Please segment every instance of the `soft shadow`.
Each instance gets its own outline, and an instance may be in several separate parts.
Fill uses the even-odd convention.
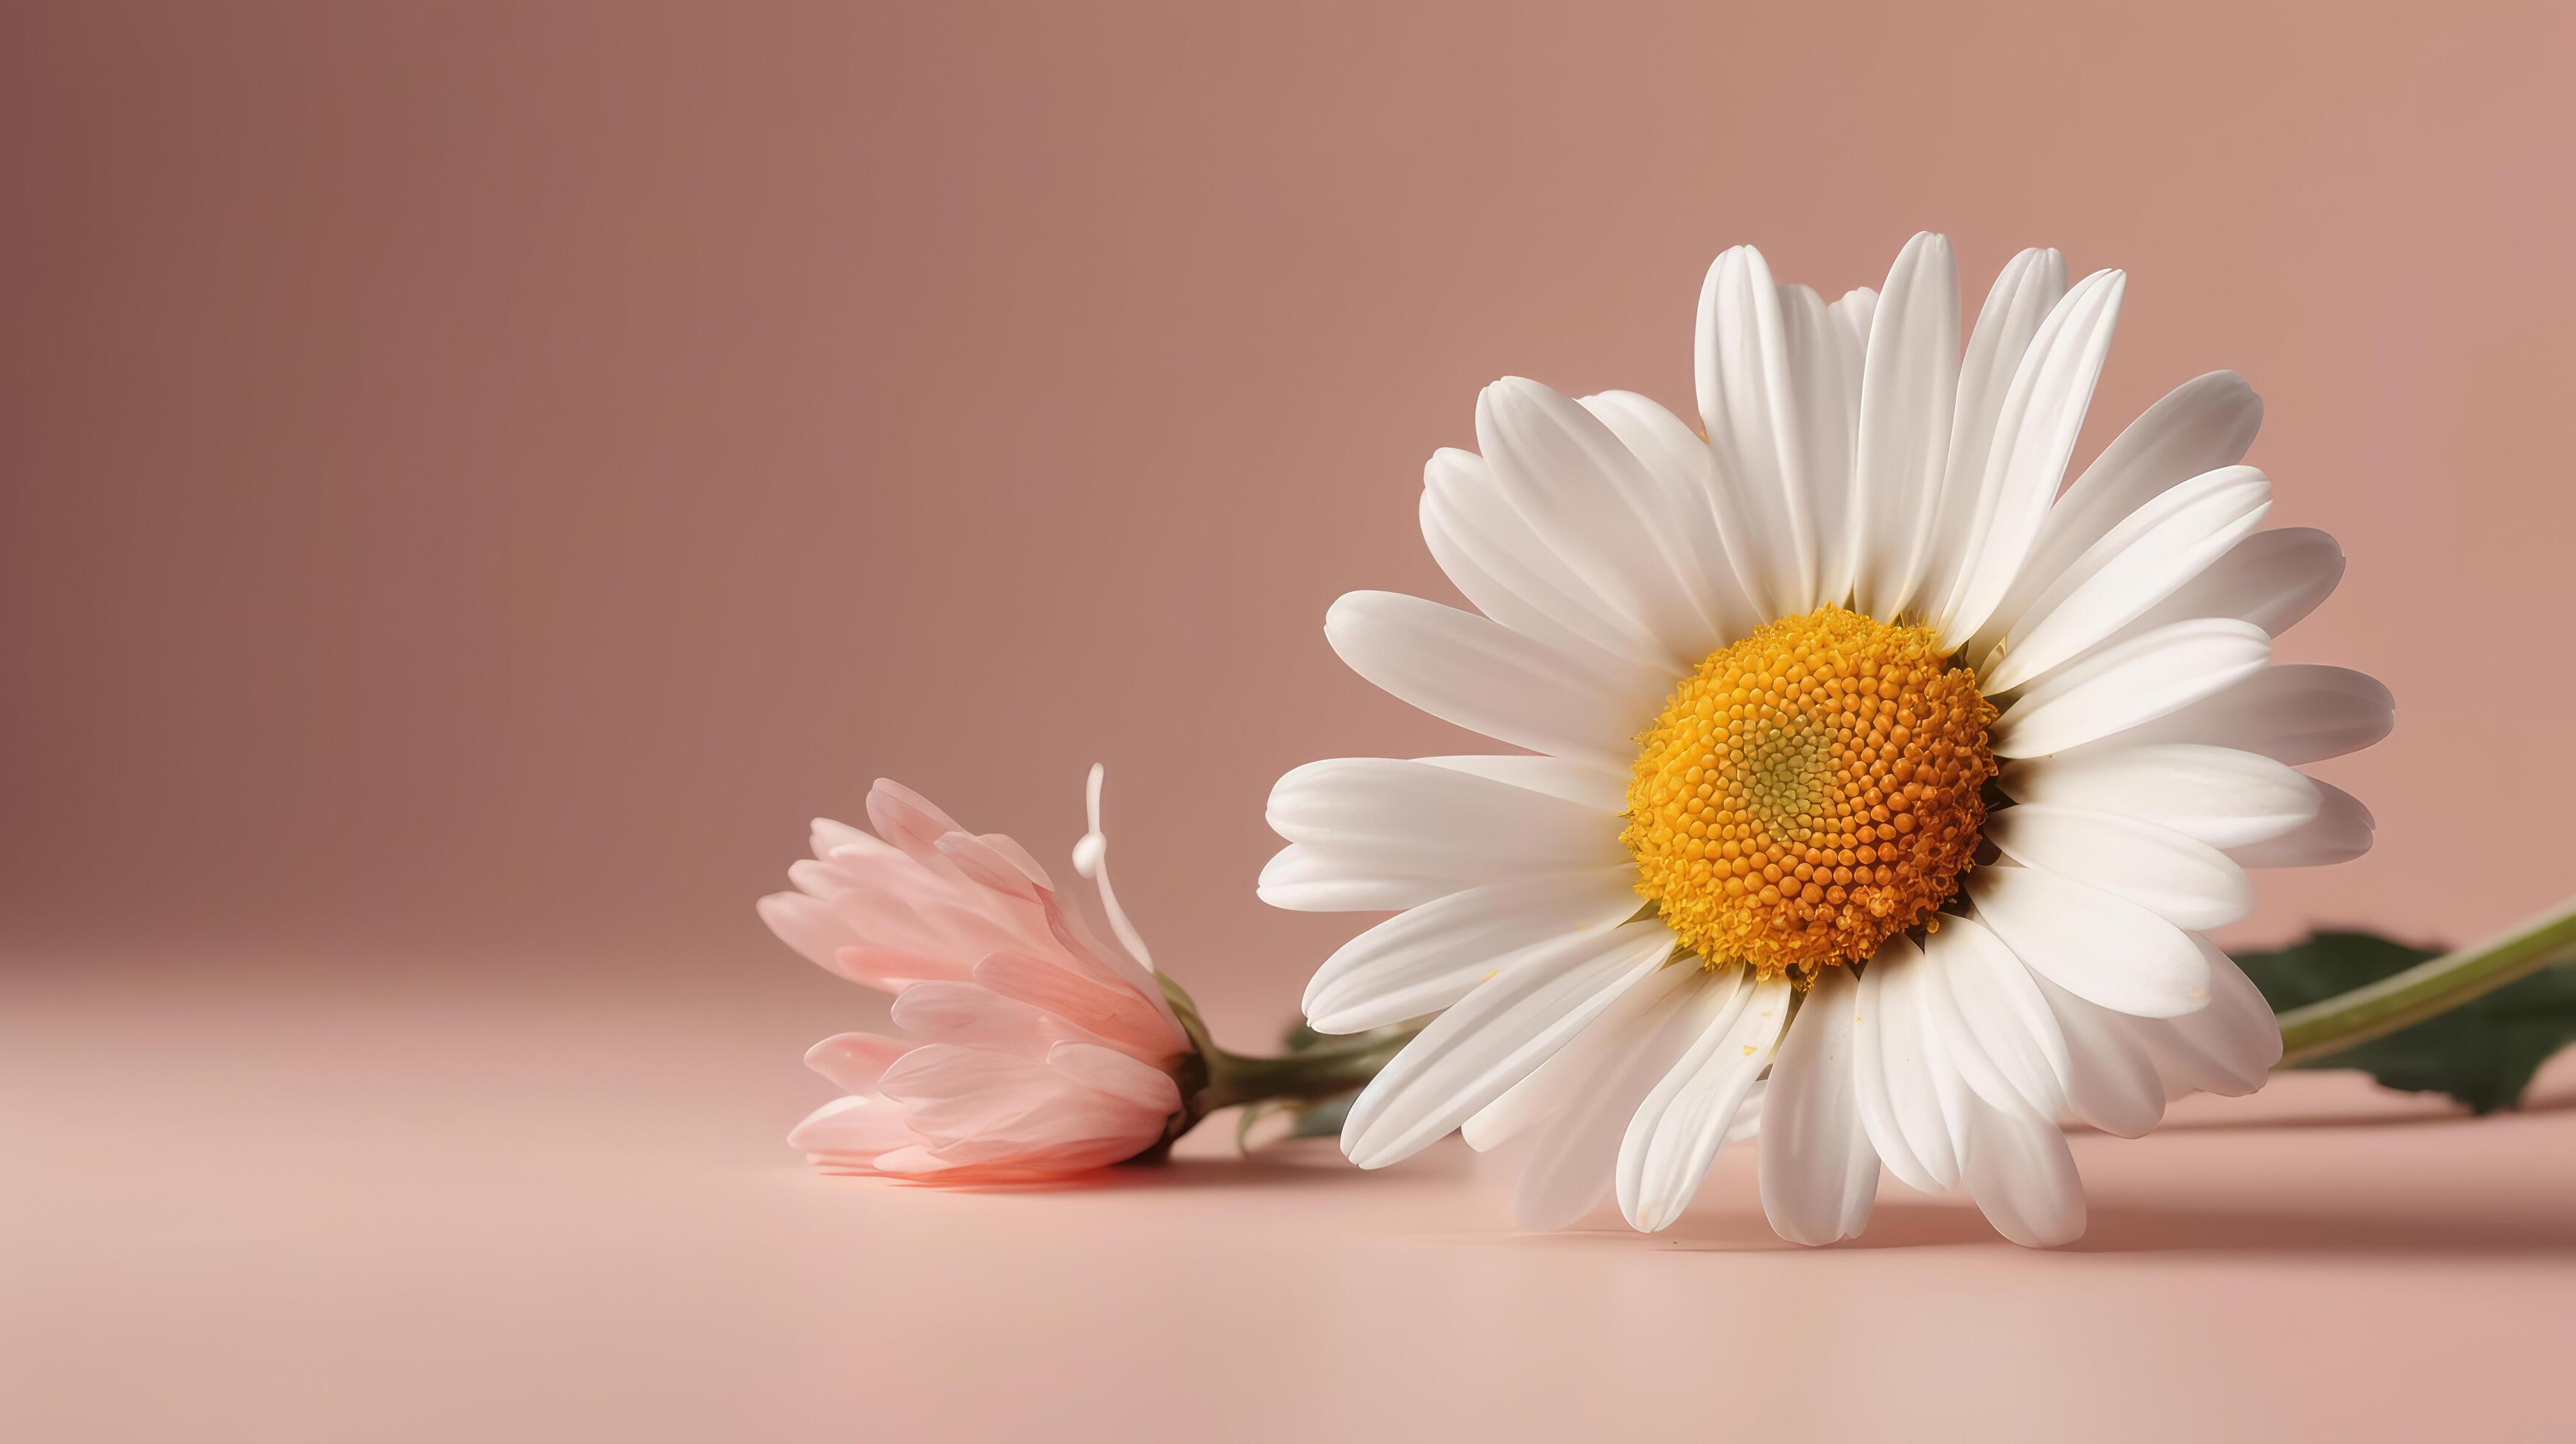
[[[897,1186],[927,1188],[945,1192],[988,1194],[1051,1193],[1163,1193],[1216,1191],[1251,1188],[1308,1187],[1365,1176],[1332,1151],[1277,1149],[1236,1156],[1174,1158],[1122,1164],[1070,1178],[957,1185],[925,1180],[884,1180]]]
[[[2576,1094],[2531,1099],[2519,1106],[2481,1115],[2458,1105],[2439,1112],[2413,1112],[2401,1114],[2344,1113],[2282,1116],[2241,1116],[2233,1114],[2161,1122],[2157,1131],[2258,1131],[2411,1127],[2500,1121],[2511,1117],[2576,1112]]]
[[[2074,1254],[2261,1254],[2331,1258],[2448,1259],[2576,1256],[2576,1215],[2489,1215],[2382,1207],[2360,1200],[2334,1211],[2270,1212],[2179,1205],[2094,1203],[2083,1238],[2052,1252]],[[1550,1234],[1507,1232],[1451,1237],[1451,1242],[1721,1253],[1814,1252],[1778,1239],[1759,1215],[1732,1214],[1685,1220],[1668,1233],[1642,1236],[1616,1226],[1576,1229]],[[1981,1246],[2030,1254],[2000,1237],[1974,1208],[1964,1204],[1882,1198],[1862,1238],[1829,1246],[1824,1252]]]

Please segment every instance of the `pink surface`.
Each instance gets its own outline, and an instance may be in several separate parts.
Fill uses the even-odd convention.
[[[1755,241],[1793,282],[1872,286],[1909,232],[1945,229],[1973,278],[2034,243],[2130,272],[2126,310],[2078,461],[2171,384],[2225,365],[2265,394],[2274,524],[2329,528],[2353,558],[2343,589],[2281,651],[2382,676],[2401,709],[2389,743],[2319,770],[2377,811],[2381,844],[2360,864],[2274,878],[2239,941],[2358,921],[2415,939],[2484,937],[2568,891],[2565,646],[2576,152],[2575,15],[2562,5],[1756,6],[202,6],[13,4],[0,32],[0,1396],[2,1437],[744,1437],[771,1423],[1006,1434],[1063,1404],[1158,1435],[1461,1418],[1493,1434],[1627,1423],[2039,1436],[2294,1437],[2300,1420],[2534,1438],[2570,1296],[2570,1112],[2471,1123],[2255,1124],[2406,1105],[2313,1077],[2138,1145],[2079,1140],[2096,1218],[2082,1252],[2025,1256],[1946,1206],[1893,1206],[1861,1250],[1774,1252],[1743,1178],[1721,1176],[1674,1238],[1514,1238],[1457,1151],[1364,1179],[1315,1150],[1061,1194],[952,1197],[811,1176],[779,1140],[827,1091],[797,1060],[819,1036],[883,1023],[881,1004],[795,959],[753,917],[819,813],[855,819],[871,778],[891,774],[1058,865],[1081,827],[1081,769],[1108,762],[1123,901],[1238,1047],[1265,1040],[1350,919],[1279,915],[1254,901],[1271,780],[1313,756],[1452,751],[1460,736],[1373,692],[1324,648],[1323,607],[1358,586],[1447,595],[1414,530],[1420,462],[1468,436],[1475,388],[1505,372],[1686,400],[1691,301],[1718,248]]]
[[[2566,1435],[2557,1384],[2576,1272],[2576,1069],[2562,1059],[2530,1115],[2467,1123],[2334,1075],[2296,1075],[2251,1101],[2194,1100],[2143,1142],[2076,1135],[2094,1222],[2076,1249],[2036,1254],[1999,1241],[1972,1209],[1888,1190],[1863,1245],[1796,1251],[1771,1235],[1737,1149],[1671,1234],[1511,1232],[1506,1185],[1454,1142],[1393,1171],[1362,1175],[1316,1144],[1234,1161],[1212,1133],[1171,1168],[1120,1170],[1075,1191],[959,1194],[814,1174],[776,1142],[784,1121],[830,1093],[794,1061],[824,1011],[802,990],[755,982],[712,1011],[696,987],[604,966],[547,989],[452,959],[400,958],[397,977],[357,986],[341,958],[267,974],[272,996],[244,996],[225,966],[101,957],[0,993],[0,1153],[11,1167],[0,1246],[0,1435],[15,1439],[1019,1439],[1173,1439],[1745,1437],[2041,1440],[2550,1439]]]

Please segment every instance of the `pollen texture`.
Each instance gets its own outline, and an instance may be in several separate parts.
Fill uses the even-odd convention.
[[[1890,625],[1832,606],[1770,623],[1706,658],[1640,739],[1622,840],[1640,865],[1637,888],[1688,947],[1710,962],[1744,960],[1765,976],[1785,972],[1811,979],[1819,968],[1867,959],[1888,937],[1934,919],[1972,864],[1984,819],[1983,788],[1996,769],[1986,735],[1997,714],[1966,668],[1948,664],[1928,627]]]

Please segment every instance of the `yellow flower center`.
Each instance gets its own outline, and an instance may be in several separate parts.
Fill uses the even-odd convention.
[[[1928,627],[1888,625],[1831,605],[1772,622],[1707,657],[1679,687],[1639,744],[1622,841],[1639,863],[1638,889],[1687,947],[1711,962],[1744,960],[1765,976],[1786,972],[1811,979],[1821,967],[1864,960],[1890,937],[1917,926],[1937,927],[1936,913],[1972,865],[1985,813],[1982,791],[1997,769],[1986,736],[1997,709],[1977,692],[1973,672],[1947,662]]]

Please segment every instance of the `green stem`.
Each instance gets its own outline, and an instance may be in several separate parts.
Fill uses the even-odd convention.
[[[2396,1032],[2576,955],[2576,900],[2571,900],[2488,943],[2446,954],[2383,980],[2280,1015],[2285,1067],[2323,1057]]]
[[[1234,1054],[1217,1045],[1190,995],[1166,973],[1157,978],[1195,1052],[1181,1076],[1187,1116],[1169,1134],[1175,1138],[1209,1114],[1224,1108],[1273,1099],[1319,1101],[1365,1086],[1418,1031],[1408,1027],[1380,1028],[1282,1056],[1263,1057]]]
[[[1271,1099],[1320,1101],[1363,1087],[1412,1039],[1414,1029],[1378,1029],[1334,1043],[1276,1057],[1251,1057],[1218,1051],[1208,1057],[1210,1081],[1196,1102],[1200,1113]]]

